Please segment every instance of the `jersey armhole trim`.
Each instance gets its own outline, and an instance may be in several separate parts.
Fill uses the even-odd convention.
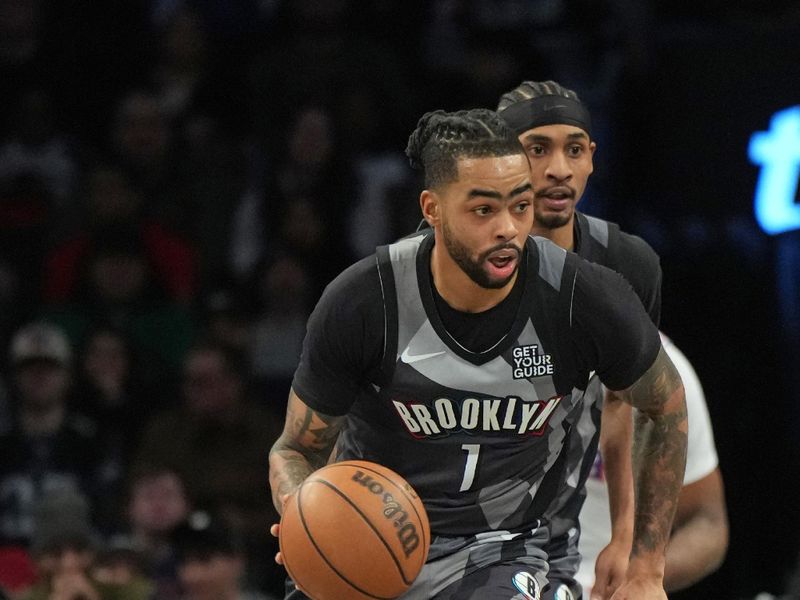
[[[384,385],[391,380],[396,362],[398,328],[398,317],[397,298],[394,278],[388,246],[377,247],[376,256],[376,263],[383,304],[384,324],[383,355],[381,361],[381,374],[382,380],[379,384]]]
[[[576,268],[573,273],[573,277],[571,289],[570,293],[569,310],[569,325],[571,330],[573,326],[573,309],[578,270]]]

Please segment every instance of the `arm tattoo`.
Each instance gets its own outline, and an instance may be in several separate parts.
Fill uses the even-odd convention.
[[[280,455],[284,462],[282,471],[273,476],[274,482],[271,484],[273,489],[273,496],[277,495],[277,499],[290,495],[313,470],[305,459],[293,451],[287,451],[273,450],[273,453]]]
[[[278,511],[282,513],[282,499],[294,492],[313,471],[325,465],[335,444],[344,422],[344,417],[333,417],[317,412],[301,402],[290,399],[283,433],[270,450],[270,484],[272,489],[273,501]]]
[[[683,386],[679,373],[662,347],[653,364],[644,375],[631,386],[625,390],[615,393],[635,408],[648,413],[660,413],[664,405],[678,388]]]
[[[308,444],[308,448],[312,448],[318,452],[332,449],[340,429],[341,418],[330,417],[306,407],[304,414],[298,415],[292,410],[290,414],[294,421],[292,434],[295,438],[305,440]]]
[[[664,551],[669,537],[684,473],[688,427],[683,385],[678,372],[662,348],[652,366],[633,386],[617,394],[637,409],[635,421],[633,455],[633,460],[636,500],[633,547],[632,555]]]

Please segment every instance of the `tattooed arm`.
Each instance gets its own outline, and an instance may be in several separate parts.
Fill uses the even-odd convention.
[[[684,474],[688,427],[683,384],[677,370],[662,347],[652,366],[631,386],[614,394],[635,408],[633,459],[635,496],[634,532],[630,561],[625,582],[611,598],[615,600],[640,600],[644,598],[666,598],[663,588],[665,554]]]
[[[344,421],[345,417],[334,417],[320,413],[312,409],[291,389],[289,397],[284,428],[283,432],[271,449],[269,460],[270,471],[269,476],[273,502],[278,512],[282,514],[283,506],[287,498],[292,495],[309,474],[325,465],[333,448]]]

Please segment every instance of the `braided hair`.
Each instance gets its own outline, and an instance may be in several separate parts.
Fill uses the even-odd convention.
[[[487,109],[472,109],[448,113],[441,110],[429,112],[421,117],[416,128],[409,137],[406,152],[412,167],[424,170],[425,187],[430,189],[456,180],[458,175],[457,159],[503,156],[525,153],[516,135],[494,111]]]
[[[564,87],[552,80],[541,82],[525,81],[512,90],[502,95],[498,103],[497,112],[501,111],[516,103],[521,101],[544,96],[558,96],[581,102],[577,93],[570,89]]]

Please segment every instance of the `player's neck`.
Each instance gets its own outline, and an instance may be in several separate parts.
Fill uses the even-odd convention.
[[[431,269],[434,285],[438,293],[450,307],[461,312],[472,313],[477,313],[485,311],[495,306],[509,295],[519,274],[517,272],[504,287],[495,289],[484,288],[473,281],[452,259],[443,244],[435,244],[431,254]]]
[[[532,235],[546,238],[562,248],[570,251],[574,250],[574,215],[568,223],[562,226],[554,228],[549,228],[537,225],[535,221],[531,231]]]

